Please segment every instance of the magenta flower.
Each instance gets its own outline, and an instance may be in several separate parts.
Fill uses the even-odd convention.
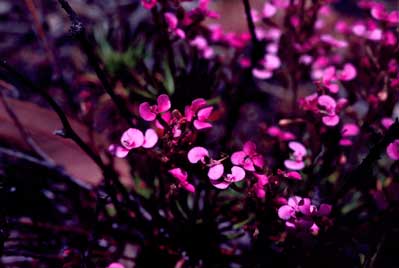
[[[128,154],[130,150],[141,147],[146,148],[150,148],[154,147],[158,140],[158,136],[154,129],[147,129],[144,135],[139,129],[134,128],[130,128],[123,133],[120,141],[122,146],[112,144],[108,147],[109,152],[119,158],[124,158]]]
[[[269,179],[267,175],[263,174],[254,173],[255,178],[257,179],[257,182],[254,186],[255,192],[258,198],[263,198],[266,196],[266,192],[264,188],[264,186],[268,184],[269,183]]]
[[[219,189],[226,189],[232,183],[238,182],[244,179],[245,177],[245,172],[242,168],[237,166],[233,166],[231,169],[231,173],[226,175],[224,178],[224,180],[220,182],[219,181],[211,180],[211,182],[213,185],[215,187]]]
[[[208,120],[213,110],[213,107],[204,107],[208,105],[207,104],[205,100],[201,98],[199,98],[192,101],[191,105],[185,107],[185,116],[187,121],[190,122],[194,120],[193,124],[195,128],[199,130],[209,128],[213,125],[209,123]]]
[[[263,11],[262,13],[264,18],[269,18],[273,17],[276,13],[277,12],[277,8],[273,5],[267,2],[266,2],[263,7]]]
[[[327,216],[331,213],[332,205],[325,204],[321,204],[319,208],[312,204],[310,198],[302,198],[298,196],[294,196],[289,199],[286,205],[281,206],[278,210],[278,214],[279,218],[286,221],[286,226],[289,228],[296,228],[300,229],[307,230],[317,235],[319,228],[315,222],[314,217],[320,217]]]
[[[388,145],[386,150],[388,157],[392,159],[393,160],[399,160],[399,139],[396,139],[396,140]]]
[[[344,81],[348,81],[352,80],[356,77],[357,73],[357,71],[355,67],[350,63],[348,63],[344,65],[343,70],[339,71],[338,70],[337,77],[338,79]]]
[[[231,158],[231,162],[235,165],[241,166],[245,169],[249,171],[255,171],[255,166],[259,168],[263,168],[264,164],[263,157],[259,154],[256,151],[256,144],[250,141],[247,141],[244,145],[242,151],[238,151],[232,154]]]
[[[293,133],[286,131],[281,130],[279,127],[275,126],[272,126],[267,129],[267,134],[273,137],[275,137],[282,141],[287,141],[295,139],[295,135]]]
[[[143,7],[147,9],[151,9],[157,4],[157,0],[141,0],[141,3]]]
[[[381,121],[382,126],[386,129],[390,129],[389,128],[394,122],[394,120],[390,118],[386,117],[384,118],[382,118]]]
[[[171,108],[171,103],[169,98],[167,94],[163,94],[157,97],[157,105],[152,105],[152,106],[147,102],[141,103],[139,107],[139,113],[142,118],[147,121],[153,121],[155,120],[157,115],[161,113],[163,113],[167,111]]]
[[[168,170],[169,173],[178,180],[181,186],[185,189],[190,192],[195,192],[195,187],[187,181],[188,175],[186,171],[180,168],[176,168]]]
[[[188,158],[189,162],[194,164],[200,162],[204,164],[205,164],[206,160],[209,156],[209,154],[208,150],[203,147],[193,147],[188,153]]]
[[[340,119],[339,118],[336,114],[336,110],[337,104],[335,100],[331,97],[327,95],[323,95],[318,97],[318,104],[323,108],[324,108],[321,112],[326,115],[322,117],[322,120],[325,125],[330,126],[334,126],[338,124]]]
[[[177,36],[182,39],[184,39],[186,35],[185,34],[185,33],[182,29],[178,28],[178,20],[175,14],[174,14],[170,12],[165,12],[164,15],[166,22],[170,31]]]
[[[381,21],[385,21],[390,23],[395,24],[399,22],[399,11],[396,10],[391,12],[387,12],[385,9],[384,5],[383,5],[378,4],[373,7],[372,7],[370,11],[373,18],[374,18]]]
[[[355,124],[347,123],[346,125],[345,123],[341,131],[343,137],[339,142],[341,146],[350,146],[352,145],[352,141],[348,138],[350,137],[357,136],[359,133],[359,127]]]
[[[109,268],[125,268],[125,266],[120,263],[115,262],[110,264],[106,267]]]
[[[271,77],[273,72],[273,70],[277,69],[281,66],[281,62],[279,58],[275,55],[270,53],[267,53],[261,63],[262,67],[260,68],[255,68],[251,71],[255,77],[259,79],[267,79]]]
[[[303,160],[306,155],[307,154],[306,149],[302,144],[298,142],[293,141],[288,143],[289,148],[293,150],[294,152],[295,153],[291,154],[291,159],[286,160],[285,159],[284,164],[288,169],[295,170],[299,170],[303,169],[305,165]]]

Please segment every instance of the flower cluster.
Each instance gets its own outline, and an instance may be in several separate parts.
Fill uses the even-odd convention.
[[[330,214],[332,209],[331,205],[326,204],[322,204],[318,207],[313,204],[309,198],[303,198],[298,196],[294,196],[289,198],[285,205],[281,206],[278,210],[278,215],[280,219],[284,220],[287,227],[289,228],[302,230],[309,231],[314,234],[318,234],[320,227],[318,224],[319,219],[326,216]]]

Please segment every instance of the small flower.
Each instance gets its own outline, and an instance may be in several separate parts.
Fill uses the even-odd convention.
[[[339,118],[336,114],[336,110],[337,104],[335,100],[331,97],[327,95],[323,95],[318,97],[318,104],[325,109],[321,112],[327,115],[322,117],[322,120],[325,125],[330,126],[334,126],[338,124],[340,119]]]
[[[264,162],[262,156],[256,152],[256,146],[254,142],[249,141],[244,144],[243,149],[242,151],[238,151],[232,154],[231,158],[231,162],[235,165],[238,165],[249,171],[255,171],[255,166],[260,167],[258,168],[263,168],[264,164]]]
[[[174,13],[169,12],[165,12],[164,16],[170,31],[180,38],[183,39],[185,38],[185,33],[182,29],[178,28],[178,20]]]
[[[258,198],[264,198],[266,195],[266,190],[265,192],[264,186],[268,184],[269,183],[269,179],[267,175],[263,174],[254,173],[255,178],[257,179],[257,183],[255,185],[254,184],[255,192]]]
[[[396,139],[396,140],[388,145],[386,150],[388,157],[392,159],[393,160],[399,160],[399,139]]]
[[[157,0],[141,0],[141,3],[143,7],[147,9],[151,9],[157,4]]]
[[[359,128],[357,125],[349,123],[346,124],[345,123],[341,131],[343,137],[339,142],[340,145],[343,146],[350,146],[352,145],[352,141],[347,137],[351,137],[356,136],[359,134]]]
[[[106,267],[109,268],[125,268],[125,266],[120,263],[115,262],[110,264]]]
[[[157,105],[152,105],[152,106],[147,102],[141,103],[139,107],[139,113],[142,118],[147,121],[153,121],[155,120],[157,115],[161,113],[167,112],[170,108],[171,107],[171,103],[169,98],[167,94],[163,94],[157,97]]]
[[[209,169],[208,174],[209,179],[213,180],[217,180],[222,177],[224,172],[224,168],[223,164],[218,163],[216,164],[215,164]]]
[[[181,186],[185,189],[190,192],[195,192],[195,187],[187,181],[188,175],[186,171],[180,168],[176,168],[168,170],[169,173],[178,180]]]
[[[299,170],[303,169],[305,165],[303,159],[306,155],[307,154],[306,149],[302,144],[298,142],[293,141],[288,143],[289,148],[293,150],[295,152],[291,155],[291,159],[287,160],[284,161],[284,165],[289,169],[294,170]]]
[[[188,158],[189,162],[194,164],[200,162],[204,164],[207,157],[209,157],[209,153],[208,150],[203,147],[193,147],[188,153]]]
[[[211,182],[213,185],[215,187],[219,189],[226,189],[232,183],[238,182],[244,179],[245,177],[245,172],[242,168],[237,166],[233,166],[231,169],[231,173],[226,175],[224,178],[224,180],[220,182],[219,181],[211,180]]]
[[[155,131],[156,130],[151,129],[147,129],[144,135],[139,129],[134,128],[130,128],[124,132],[120,140],[122,146],[113,144],[109,146],[108,151],[112,154],[119,158],[124,158],[128,154],[130,150],[141,147],[146,148],[150,148],[154,147],[158,140],[158,136]]]
[[[192,101],[191,105],[185,107],[185,116],[187,121],[189,122],[193,121],[193,124],[195,128],[199,130],[209,128],[213,125],[209,123],[208,120],[213,110],[213,107],[204,107],[208,105],[207,104],[205,100],[201,98],[199,98]]]
[[[263,11],[262,13],[264,18],[269,18],[273,17],[276,13],[277,12],[277,8],[273,5],[267,2],[266,2],[263,7]]]
[[[343,70],[339,71],[338,70],[337,78],[340,80],[344,81],[348,81],[352,80],[356,77],[357,73],[357,71],[355,67],[352,64],[348,63],[344,65]]]

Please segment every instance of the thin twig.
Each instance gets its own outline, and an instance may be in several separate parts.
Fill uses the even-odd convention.
[[[133,126],[132,119],[134,115],[130,112],[121,98],[114,91],[108,79],[108,76],[105,71],[100,65],[100,60],[95,53],[94,47],[92,46],[87,38],[84,26],[75,11],[74,11],[66,0],[58,0],[61,6],[65,11],[68,15],[71,21],[70,31],[74,37],[78,40],[81,46],[87,57],[90,64],[93,68],[97,76],[100,80],[102,84],[104,89],[111,98],[119,110],[122,116],[125,120],[129,126]]]
[[[260,44],[258,39],[256,35],[255,26],[251,13],[251,8],[249,0],[243,0],[244,7],[249,31],[251,36],[252,44],[253,45],[252,50],[251,58],[252,66],[253,68],[255,66],[259,57]]]

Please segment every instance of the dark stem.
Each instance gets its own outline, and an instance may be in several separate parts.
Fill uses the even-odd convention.
[[[100,60],[95,53],[95,48],[92,46],[87,38],[84,26],[75,11],[74,11],[66,0],[58,0],[61,6],[67,13],[71,21],[70,31],[72,34],[79,42],[88,59],[89,63],[93,68],[97,76],[100,80],[105,90],[115,104],[119,110],[122,116],[125,120],[129,126],[133,126],[131,119],[133,118],[133,114],[129,111],[122,99],[114,92],[107,75],[105,71],[100,64]]]
[[[259,41],[257,38],[255,30],[255,26],[251,13],[251,7],[249,1],[250,0],[243,0],[244,7],[248,26],[252,41],[252,46],[253,44],[251,57],[252,67],[254,67],[257,61],[258,57],[258,52],[260,45]]]

